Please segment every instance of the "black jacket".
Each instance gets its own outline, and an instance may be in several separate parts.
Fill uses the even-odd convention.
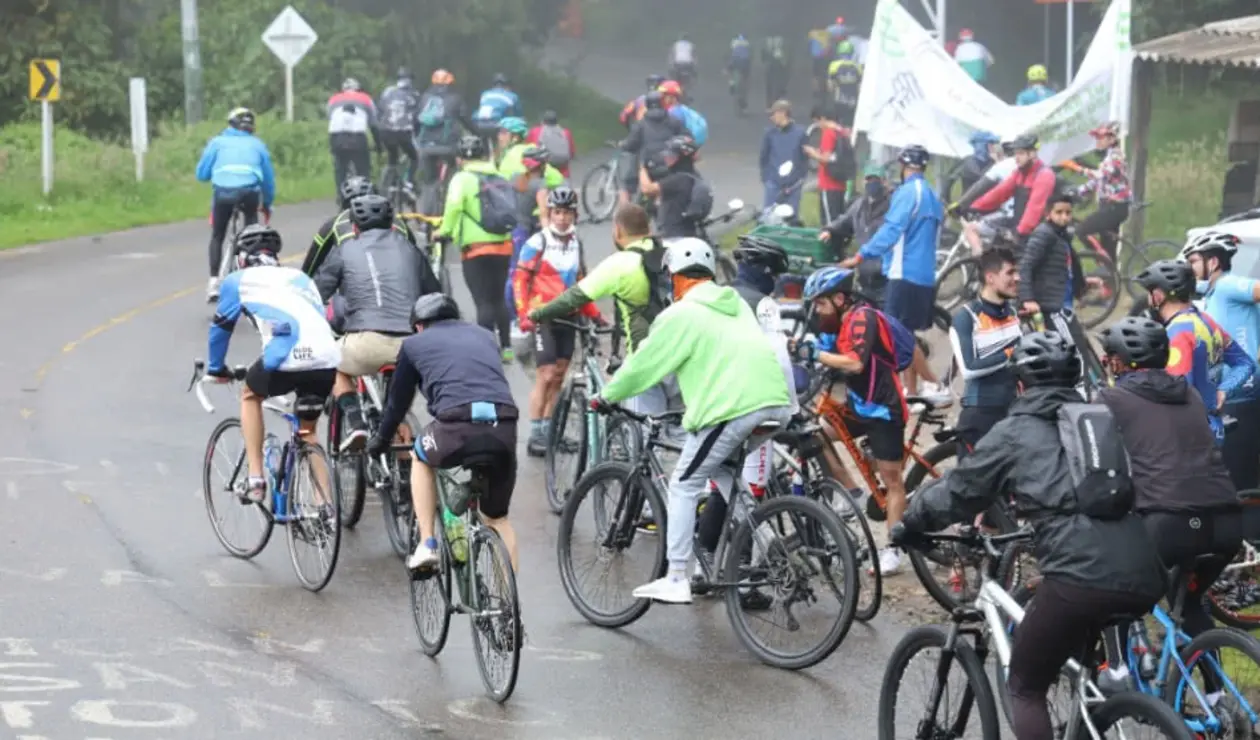
[[[1044,313],[1056,312],[1063,309],[1068,287],[1070,250],[1070,234],[1066,229],[1062,229],[1047,221],[1042,221],[1029,236],[1019,256],[1019,302],[1036,301]]]
[[[638,155],[638,163],[641,167],[650,158],[660,155],[664,150],[667,142],[673,137],[687,133],[687,129],[683,123],[663,110],[648,110],[643,119],[633,124],[629,135],[622,145],[622,150]]]
[[[1058,439],[1057,415],[1060,405],[1082,401],[1075,389],[1037,387],[1030,389],[1012,403],[1008,417],[998,422],[959,465],[911,497],[903,522],[910,532],[937,532],[955,523],[971,521],[1000,497],[1013,500],[1017,511],[1035,527],[1034,550],[1042,574],[1088,588],[1100,588],[1158,598],[1165,590],[1165,574],[1154,546],[1140,518],[1132,513],[1114,521],[1096,520],[1079,513],[1066,455]]]
[[[1136,371],[1119,376],[1116,386],[1102,389],[1099,395],[1117,421],[1125,447],[1129,454],[1137,498],[1135,510],[1139,512],[1198,512],[1239,510],[1240,503],[1207,420],[1206,409],[1198,392],[1183,377],[1171,375],[1162,369]]]
[[[471,118],[461,95],[452,88],[444,85],[432,85],[421,95],[418,105],[417,113],[422,112],[430,96],[441,95],[445,108],[445,125],[431,129],[425,127],[417,121],[417,143],[419,147],[435,153],[449,147],[452,152],[461,135],[460,126],[470,133],[477,133],[477,128]]]
[[[870,240],[883,224],[891,201],[891,193],[882,198],[873,201],[869,196],[863,195],[854,200],[849,206],[846,211],[830,223],[825,225],[824,229],[830,232],[830,244],[835,245],[837,257],[844,256],[844,247],[851,239],[862,245]]]

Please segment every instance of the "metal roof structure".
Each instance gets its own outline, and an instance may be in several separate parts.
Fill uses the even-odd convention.
[[[1260,14],[1210,23],[1201,27],[1145,42],[1134,47],[1136,58],[1148,61],[1254,68],[1260,68]]]

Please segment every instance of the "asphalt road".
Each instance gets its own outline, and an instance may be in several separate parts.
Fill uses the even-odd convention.
[[[0,252],[0,332],[8,348],[0,357],[0,724],[0,738],[406,738],[431,735],[462,738],[821,737],[871,738],[883,664],[902,629],[886,611],[870,626],[855,625],[837,654],[811,670],[793,674],[761,666],[738,645],[720,603],[655,608],[630,628],[613,632],[587,625],[569,604],[559,583],[553,550],[557,519],[546,512],[540,463],[524,461],[512,513],[521,541],[523,616],[529,635],[515,697],[503,708],[484,700],[464,617],[454,617],[451,643],[436,661],[421,655],[412,625],[403,568],[389,549],[374,502],[357,530],[346,535],[335,580],[315,596],[297,587],[281,535],[253,562],[236,561],[221,550],[205,517],[200,480],[204,442],[214,423],[185,391],[193,358],[205,356],[209,308],[204,302],[206,226],[192,222]],[[722,198],[759,199],[755,160],[762,120],[728,121],[724,91],[711,79],[701,81],[700,108],[715,112],[704,168]],[[303,250],[331,202],[279,208],[275,219],[293,255]],[[589,59],[583,72],[620,97],[637,93],[648,70],[616,60]],[[229,357],[243,364],[257,355],[257,339],[247,330],[238,333]],[[581,232],[596,258],[612,249],[607,225]],[[523,404],[530,382],[519,367],[510,369],[513,390]],[[235,405],[225,390],[212,390],[224,414]],[[470,306],[456,267],[458,298]]]

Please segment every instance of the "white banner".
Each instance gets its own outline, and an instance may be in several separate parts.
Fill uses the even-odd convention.
[[[1117,120],[1127,132],[1133,54],[1129,35],[1131,0],[1112,0],[1075,78],[1065,90],[1034,105],[1021,107],[1004,102],[968,76],[939,43],[895,0],[879,0],[855,120],[855,130],[865,132],[872,142],[900,148],[917,142],[934,154],[961,158],[971,153],[970,136],[978,130],[991,131],[1006,140],[1031,131],[1041,138],[1040,158],[1051,163],[1079,155],[1094,147],[1088,131],[1101,123]]]

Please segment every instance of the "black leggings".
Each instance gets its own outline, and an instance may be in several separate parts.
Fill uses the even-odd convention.
[[[1241,491],[1260,487],[1260,401],[1247,401],[1236,403],[1226,403],[1221,410],[1221,414],[1237,418],[1237,427],[1227,431],[1222,449],[1222,456],[1236,490]]]
[[[212,211],[212,233],[209,245],[209,276],[218,278],[223,244],[235,209],[239,206],[243,214],[245,226],[258,223],[258,213],[260,206],[260,192],[256,190],[219,190],[215,189]]]
[[[1055,683],[1066,660],[1071,657],[1082,658],[1090,644],[1116,616],[1145,614],[1155,603],[1154,599],[1133,594],[1077,586],[1048,576],[1039,585],[1016,632],[1012,651],[1008,682],[1013,712],[1012,723],[1015,737],[1021,740],[1053,740],[1054,736],[1046,699],[1049,688]]]
[[[501,348],[510,348],[510,329],[511,317],[505,300],[504,289],[507,280],[510,256],[506,255],[484,255],[464,260],[463,269],[466,283],[475,304],[478,325],[498,334]]]
[[[1116,254],[1116,244],[1112,239],[1126,220],[1129,214],[1129,203],[1104,202],[1099,205],[1096,211],[1085,218],[1077,225],[1075,233],[1082,246],[1093,251],[1085,237],[1092,235],[1100,235],[1099,241],[1114,262]],[[1102,232],[1112,232],[1105,238],[1101,237]]]

